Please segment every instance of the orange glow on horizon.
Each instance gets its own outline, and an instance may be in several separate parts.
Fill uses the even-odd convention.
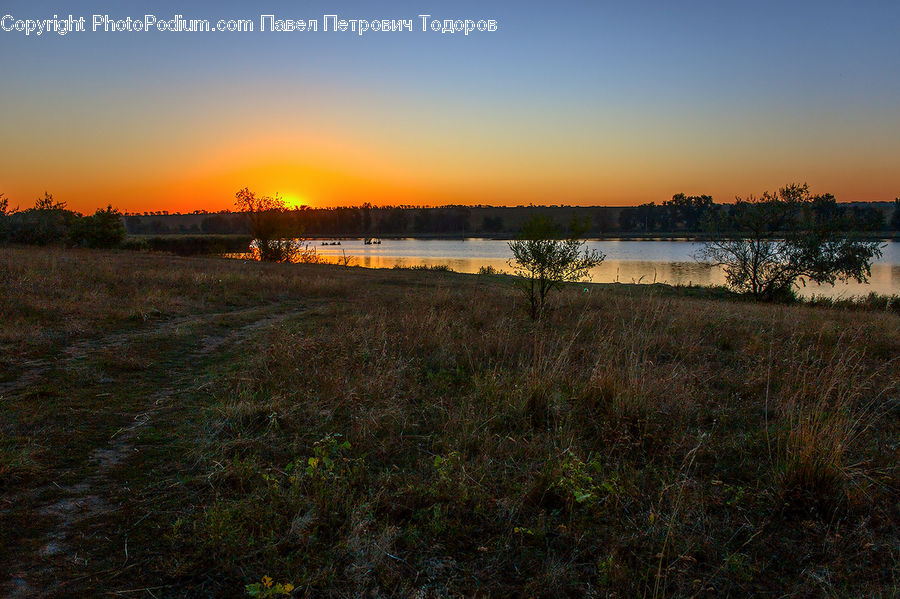
[[[848,11],[818,7],[839,28],[851,17],[856,24],[820,47],[824,29],[796,26],[790,18],[771,21],[771,11],[747,5],[751,20],[733,19],[743,36],[721,26],[723,14],[697,7],[696,23],[705,23],[706,36],[681,35],[669,18],[650,18],[643,9],[611,11],[592,2],[582,12],[604,17],[567,20],[565,28],[534,37],[530,27],[548,27],[546,11],[510,4],[510,28],[496,34],[455,39],[440,35],[380,36],[231,36],[83,35],[43,42],[12,34],[0,36],[7,61],[0,114],[4,143],[0,145],[0,190],[14,207],[29,208],[44,191],[84,214],[109,205],[128,213],[232,210],[235,191],[247,187],[262,195],[282,194],[291,206],[571,205],[628,206],[669,200],[674,194],[709,194],[720,204],[805,181],[815,193],[833,193],[840,202],[892,201],[900,192],[900,121],[895,113],[900,84],[886,75],[898,71],[894,24],[899,9]],[[802,23],[808,23],[807,9],[788,9]],[[728,51],[709,52],[714,42]]]
[[[896,194],[886,194],[870,189],[847,193],[838,188],[823,186],[810,179],[788,179],[760,188],[742,187],[740,192],[728,191],[731,186],[661,185],[652,190],[623,190],[616,193],[592,193],[588,190],[559,188],[557,184],[535,185],[530,189],[483,188],[474,193],[467,189],[430,189],[397,183],[342,176],[336,173],[324,174],[317,178],[305,178],[303,174],[277,174],[264,168],[251,169],[216,180],[204,178],[133,186],[115,185],[53,185],[32,186],[22,185],[0,187],[12,208],[27,209],[46,191],[75,211],[90,214],[109,205],[127,213],[163,211],[177,213],[231,211],[234,207],[234,193],[246,186],[260,195],[281,196],[288,208],[328,208],[360,205],[435,207],[450,205],[524,206],[533,205],[610,206],[633,206],[644,203],[666,201],[676,193],[711,194],[717,203],[732,203],[736,196],[757,195],[791,182],[809,182],[813,193],[833,193],[840,202],[863,201],[892,201]]]
[[[330,140],[297,138],[293,148],[289,136],[281,132],[276,136],[256,135],[231,143],[216,138],[209,148],[200,142],[194,150],[166,153],[163,148],[145,147],[127,161],[119,157],[108,165],[98,157],[117,152],[114,146],[91,149],[92,156],[73,163],[54,156],[38,163],[24,154],[9,154],[16,177],[4,176],[0,188],[14,207],[29,208],[45,190],[74,210],[87,214],[110,205],[124,212],[166,211],[172,213],[231,211],[236,190],[248,187],[260,195],[282,195],[288,207],[322,208],[368,204],[376,206],[517,205],[630,206],[651,202],[662,203],[677,193],[712,195],[716,203],[727,203],[793,182],[808,182],[814,193],[833,193],[839,201],[890,201],[897,195],[888,191],[898,178],[891,161],[858,159],[835,168],[799,164],[791,169],[749,159],[736,165],[673,156],[666,162],[659,156],[663,150],[647,145],[643,160],[638,149],[621,150],[621,155],[588,160],[589,148],[577,159],[568,160],[543,147],[530,154],[489,150],[491,146],[449,149],[412,141],[393,147],[388,139],[378,152],[372,140],[362,140],[356,145],[338,134]]]

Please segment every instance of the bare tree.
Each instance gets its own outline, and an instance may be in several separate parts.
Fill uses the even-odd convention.
[[[244,188],[235,193],[235,205],[245,216],[250,224],[251,232],[255,239],[256,252],[260,261],[269,262],[304,262],[308,263],[319,262],[316,250],[301,240],[292,238],[287,239],[286,214],[288,210],[283,199],[279,195],[271,196],[258,196],[248,188]]]

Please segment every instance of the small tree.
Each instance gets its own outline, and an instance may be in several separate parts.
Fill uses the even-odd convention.
[[[318,261],[318,256],[314,248],[297,240],[283,238],[287,235],[286,218],[288,210],[281,196],[258,196],[247,187],[235,193],[235,205],[245,216],[250,226],[251,232],[255,239],[257,253],[260,261],[269,262],[303,262],[312,263]]]
[[[584,242],[579,239],[584,230],[579,227],[573,227],[569,237],[564,239],[560,238],[560,227],[550,218],[540,215],[533,215],[524,225],[517,239],[508,243],[514,257],[507,262],[518,277],[519,285],[528,300],[529,314],[536,321],[543,313],[546,297],[552,289],[560,289],[565,282],[574,282],[588,278],[590,269],[600,264],[605,257],[602,253],[584,248]]]
[[[767,301],[791,298],[795,284],[806,280],[833,285],[838,280],[867,281],[872,260],[882,255],[878,242],[851,237],[844,219],[844,212],[831,195],[811,196],[807,185],[792,184],[780,189],[777,194],[766,193],[760,198],[738,199],[730,211],[714,222],[711,237],[698,253],[697,259],[707,264],[724,268],[727,283],[733,288]]]

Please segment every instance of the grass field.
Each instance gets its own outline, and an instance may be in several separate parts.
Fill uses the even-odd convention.
[[[546,319],[532,324],[509,278],[414,270],[370,270],[329,265],[279,265],[122,252],[0,248],[0,593],[13,597],[207,597],[285,596],[302,597],[896,597],[900,592],[900,315],[887,311],[751,304],[714,294],[656,286],[581,285],[557,296]]]

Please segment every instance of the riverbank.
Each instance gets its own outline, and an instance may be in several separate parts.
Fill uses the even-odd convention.
[[[510,271],[509,259],[512,255],[506,241],[476,238],[462,240],[416,239],[377,239],[377,243],[367,244],[360,238],[312,239],[305,242],[315,255],[307,254],[306,258],[334,263],[359,265],[372,268],[415,267],[446,267],[462,273],[476,273],[483,269]],[[697,255],[702,248],[700,243],[684,240],[670,241],[656,239],[644,240],[586,241],[586,246],[605,255],[605,260],[590,272],[591,279],[596,282],[645,283],[665,283],[678,286],[721,286],[727,283],[723,269],[698,262]],[[874,260],[868,283],[838,282],[835,286],[810,284],[798,286],[797,293],[805,299],[825,297],[838,301],[868,297],[872,292],[883,296],[900,295],[900,242],[887,242],[883,245],[884,257]],[[250,256],[248,238],[236,238],[235,249],[218,253],[236,258]],[[174,252],[184,254],[185,243],[172,248]],[[179,243],[179,238],[162,238],[163,243]],[[196,245],[186,244],[187,249],[193,249]]]
[[[377,270],[321,265],[282,265],[128,252],[8,248],[0,255],[2,359],[0,365],[0,588],[9,593],[81,596],[149,589],[158,596],[238,596],[265,577],[294,587],[293,596],[399,595],[646,596],[695,597],[766,595],[889,596],[898,589],[898,475],[900,315],[885,312],[752,304],[713,296],[703,289],[625,285],[587,286],[555,296],[547,320],[534,325],[524,314],[521,297],[507,278],[418,270]]]

